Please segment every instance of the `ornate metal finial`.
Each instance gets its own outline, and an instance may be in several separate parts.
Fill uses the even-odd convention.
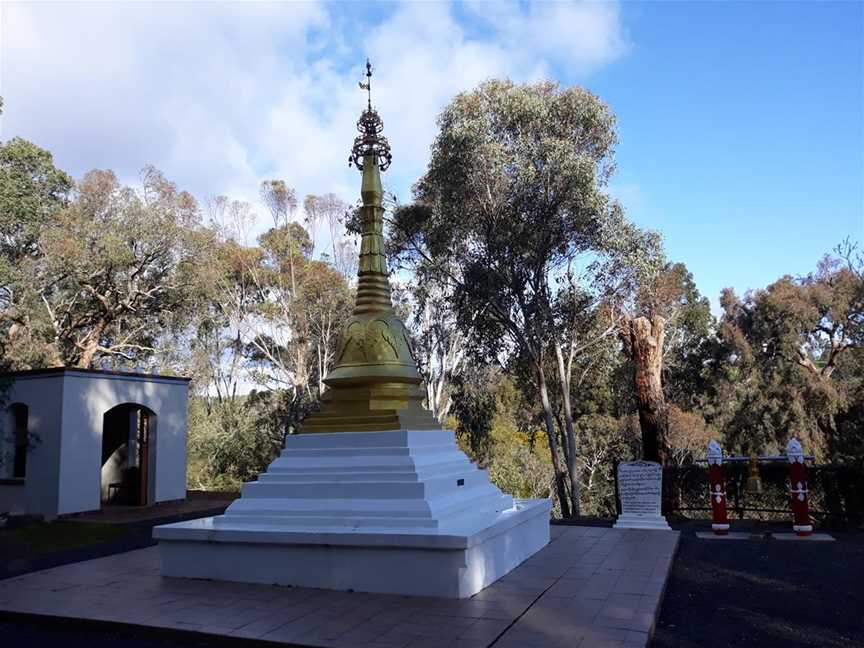
[[[362,81],[358,84],[361,89],[367,89],[367,106],[368,110],[371,110],[371,78],[373,69],[370,62],[367,57],[366,66],[367,73],[366,71],[367,82],[364,84]]]
[[[804,456],[802,444],[796,439],[792,438],[788,443],[786,449],[787,458],[790,463],[798,462],[803,464],[804,460]]]
[[[349,166],[354,165],[361,171],[363,170],[364,158],[369,155],[375,156],[380,170],[385,171],[389,166],[392,160],[389,143],[382,134],[383,128],[383,122],[377,112],[371,107],[371,79],[373,68],[367,58],[366,67],[367,83],[359,82],[360,89],[366,89],[368,94],[367,107],[356,124],[360,134],[355,139],[349,158]]]

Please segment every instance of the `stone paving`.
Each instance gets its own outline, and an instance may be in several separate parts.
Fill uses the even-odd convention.
[[[678,532],[553,525],[551,543],[512,572],[470,599],[454,600],[163,578],[159,574],[159,556],[155,547],[64,566],[0,581],[0,611],[123,623],[135,625],[185,630],[295,645],[340,648],[522,648],[566,646],[570,648],[645,647],[650,640],[679,537]]]

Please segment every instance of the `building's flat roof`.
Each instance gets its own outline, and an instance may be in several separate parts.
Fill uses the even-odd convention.
[[[78,374],[111,376],[131,378],[141,380],[156,379],[183,382],[188,382],[192,379],[188,377],[159,374],[97,369],[90,369],[71,367],[54,367],[52,368],[46,368],[16,371],[12,372],[0,373],[0,377],[17,378],[73,374]]]

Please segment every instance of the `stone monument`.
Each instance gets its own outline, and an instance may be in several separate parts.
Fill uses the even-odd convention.
[[[660,463],[645,461],[619,463],[617,472],[618,488],[622,511],[613,528],[655,529],[672,530],[661,513],[662,485],[662,468]]]
[[[310,587],[457,598],[469,597],[501,577],[549,543],[549,500],[516,500],[500,491],[458,448],[452,431],[442,429],[435,418],[422,407],[422,383],[404,325],[393,311],[382,233],[383,216],[381,174],[392,160],[380,117],[371,104],[371,65],[367,62],[367,82],[359,84],[370,94],[349,159],[362,173],[362,235],[355,309],[341,335],[334,369],[328,374],[321,410],[304,421],[300,434],[290,436],[282,453],[256,481],[245,484],[240,497],[220,516],[155,527],[164,575]]]

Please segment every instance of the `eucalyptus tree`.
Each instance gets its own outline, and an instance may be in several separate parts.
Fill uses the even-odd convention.
[[[72,201],[41,228],[38,239],[39,254],[29,257],[21,264],[28,281],[22,283],[22,296],[11,319],[10,338],[41,341],[41,352],[34,343],[28,357],[15,357],[19,365],[59,365],[93,367],[103,359],[121,366],[143,362],[157,351],[157,344],[168,332],[181,330],[187,323],[192,302],[189,298],[204,241],[198,234],[198,208],[192,196],[180,190],[153,167],[145,168],[140,189],[121,185],[111,171],[90,171],[76,186]]]
[[[262,181],[260,188],[260,196],[262,201],[271,213],[274,223],[273,231],[282,232],[286,235],[288,247],[293,248],[295,244],[293,240],[293,229],[290,225],[297,208],[296,191],[283,180],[276,179]],[[293,253],[286,256],[289,268],[290,286],[291,294],[296,294],[296,282],[294,262],[295,258]]]
[[[576,446],[571,411],[564,411],[563,429],[556,430],[549,373],[560,373],[562,401],[569,392],[568,361],[591,347],[573,328],[575,320],[562,305],[570,289],[562,290],[558,282],[568,275],[580,278],[582,291],[602,291],[604,259],[622,246],[622,236],[631,232],[621,209],[603,190],[614,169],[613,152],[617,140],[614,114],[598,97],[579,87],[563,88],[552,82],[518,85],[506,80],[491,80],[455,97],[439,117],[439,132],[434,142],[428,169],[413,189],[414,203],[395,210],[391,243],[399,259],[417,273],[418,281],[432,280],[445,281],[452,296],[451,306],[461,329],[469,332],[478,352],[489,357],[518,354],[528,362],[537,392],[556,475],[556,488],[563,516],[579,513],[579,487]],[[624,247],[639,246],[639,240],[629,237]]]
[[[273,227],[260,236],[258,246],[237,257],[242,266],[243,281],[248,281],[254,296],[244,307],[245,313],[242,319],[242,335],[246,343],[245,355],[253,381],[264,387],[288,390],[292,403],[311,402],[325,389],[323,381],[333,363],[338,334],[351,309],[351,292],[346,279],[329,264],[312,259],[313,249],[311,239],[300,223],[290,222],[287,226]]]
[[[321,195],[308,194],[304,200],[304,211],[306,215],[307,224],[312,228],[321,223],[326,223],[330,240],[331,254],[331,263],[346,279],[351,280],[356,273],[357,265],[356,259],[357,255],[352,242],[347,236],[345,221],[349,208],[348,204],[332,193]]]
[[[28,359],[42,357],[45,347],[42,338],[32,334],[33,313],[26,307],[27,284],[31,279],[28,267],[40,254],[39,240],[43,230],[69,202],[74,183],[69,175],[55,167],[51,153],[21,138],[14,138],[0,144],[0,331],[0,367],[26,363]]]
[[[708,300],[700,295],[686,266],[680,263],[664,263],[660,254],[652,264],[630,263],[634,285],[617,300],[619,331],[622,349],[632,368],[632,381],[641,430],[643,459],[666,463],[669,453],[669,415],[664,381],[671,370],[677,382],[679,400],[686,398],[684,392],[695,393],[700,371],[701,349],[708,337],[712,320]],[[681,386],[681,379],[689,382]]]
[[[250,203],[230,199],[225,196],[216,196],[206,201],[211,237],[206,253],[208,262],[202,263],[196,277],[197,288],[190,346],[190,371],[193,376],[193,385],[203,397],[208,416],[217,406],[222,412],[240,410],[239,403],[246,371],[247,341],[245,334],[249,318],[261,296],[253,274],[261,263],[263,252],[259,247],[248,244],[249,231],[256,221]]]
[[[281,181],[269,181],[262,184],[275,224],[259,236],[256,244],[248,244],[248,233],[255,220],[249,204],[219,196],[207,201],[214,239],[208,249],[208,262],[198,275],[201,297],[197,311],[193,359],[203,380],[209,381],[207,403],[232,401],[242,378],[279,393],[278,400],[283,422],[289,427],[296,423],[324,389],[323,381],[333,363],[338,333],[351,308],[350,288],[345,278],[330,264],[313,259],[314,244],[309,233],[300,223],[290,220],[295,205],[294,190]]]
[[[16,137],[0,145],[0,248],[4,255],[12,255],[13,259],[33,252],[41,229],[60,209],[68,204],[74,183],[70,176],[54,166],[51,153],[23,139]]]
[[[421,284],[414,283],[408,287],[413,305],[412,312],[407,321],[412,334],[414,354],[426,388],[426,406],[440,423],[444,424],[453,407],[455,384],[465,367],[467,342],[464,335],[457,325],[454,315],[449,306],[450,296],[441,282],[426,281]]]
[[[724,311],[720,322],[718,343],[711,368],[712,418],[732,443],[746,450],[761,451],[766,447],[778,449],[792,436],[798,437],[820,457],[841,460],[854,456],[864,448],[864,436],[852,413],[864,408],[862,360],[864,356],[864,260],[854,246],[847,244],[823,259],[816,272],[800,277],[785,276],[763,289],[751,292],[740,298],[727,288],[720,300]]]
[[[314,362],[314,375],[317,382],[317,394],[319,398],[326,388],[324,381],[336,360],[337,345],[342,326],[350,317],[353,307],[353,295],[345,278],[339,271],[323,261],[310,261],[304,268],[302,275],[303,281],[298,305],[303,311],[307,320],[309,329],[308,344],[312,347]]]
[[[288,389],[296,399],[309,392],[311,378],[310,351],[306,343],[309,336],[309,324],[306,314],[299,305],[303,279],[303,269],[312,255],[312,244],[307,232],[299,223],[289,222],[268,230],[259,237],[260,255],[247,270],[257,295],[245,324],[245,336],[249,342],[249,358],[258,369],[253,373],[254,380],[263,386]]]

